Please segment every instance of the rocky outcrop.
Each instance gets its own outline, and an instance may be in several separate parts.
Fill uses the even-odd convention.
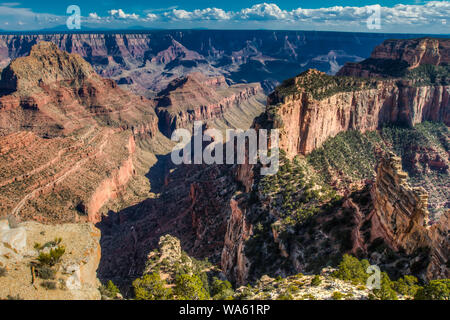
[[[0,219],[0,267],[4,267],[8,264],[8,260],[13,261],[20,259],[25,250],[27,241],[27,237],[25,229],[22,227],[11,228],[10,224],[8,219]]]
[[[408,175],[402,169],[401,159],[393,154],[389,154],[381,160],[377,170],[377,178],[372,190],[372,199],[374,207],[371,220],[372,222],[371,239],[382,238],[396,251],[403,250],[408,254],[413,254],[416,250],[426,248],[430,249],[430,258],[426,273],[426,278],[448,278],[449,272],[446,266],[449,254],[448,245],[448,211],[443,214],[439,222],[431,226],[428,222],[428,194],[424,188],[411,188],[407,181]]]
[[[96,272],[101,257],[100,238],[100,232],[91,224],[80,223],[76,224],[44,225],[29,221],[12,228],[8,226],[8,233],[21,234],[20,250],[15,252],[15,256],[0,250],[0,262],[6,271],[6,275],[0,278],[0,298],[4,299],[9,296],[30,300],[39,299],[74,300],[85,300],[100,299],[100,293],[98,289],[100,285]],[[30,266],[35,266],[39,252],[36,244],[47,245],[44,251],[52,247],[52,241],[61,237],[61,245],[65,247],[65,252],[58,264],[54,269],[58,281],[50,279],[55,285],[55,290],[47,290],[41,285],[46,281],[38,277]],[[5,220],[0,220],[0,225],[5,233]]]
[[[239,207],[239,200],[234,198],[230,200],[231,215],[228,221],[226,234],[221,257],[221,267],[229,278],[236,282],[237,285],[242,285],[246,283],[250,264],[244,252],[246,242],[252,232],[252,225],[247,221],[245,209]]]
[[[289,159],[298,154],[306,154],[319,147],[327,138],[332,137],[343,131],[352,130],[357,130],[362,132],[375,130],[385,124],[404,124],[412,126],[423,121],[439,121],[450,125],[450,86],[441,84],[431,85],[418,85],[408,80],[366,80],[343,77],[331,77],[317,71],[310,70],[287,82],[268,97],[269,112],[268,117],[274,124],[282,129],[280,140],[280,147],[286,151]]]
[[[180,240],[168,234],[160,237],[158,244],[158,249],[149,253],[145,267],[144,274],[151,274],[155,272],[159,273],[161,278],[169,282],[175,280],[177,274],[181,269],[188,273],[194,269],[194,264],[192,258],[187,255],[182,249]]]
[[[147,145],[156,139],[158,133],[158,121],[153,108],[153,102],[142,97],[136,96],[118,87],[114,81],[102,78],[96,74],[92,67],[78,55],[60,51],[53,43],[41,42],[32,48],[30,55],[15,60],[3,70],[0,85],[3,94],[0,98],[0,134],[2,138],[0,145],[3,174],[0,179],[1,212],[26,219],[32,219],[43,222],[64,222],[84,220],[99,222],[101,208],[126,193],[128,183],[133,180],[136,170],[134,163],[142,153],[136,151],[136,141],[146,141]]]
[[[426,233],[425,231],[428,226],[428,196],[426,192],[423,188],[412,189],[406,181],[408,176],[402,169],[401,159],[393,154],[390,154],[386,157],[382,158],[377,170],[377,175],[376,182],[372,190],[372,196],[376,214],[380,222],[380,226],[384,227],[387,233],[383,236],[397,251],[400,247],[405,249],[409,253],[413,251],[426,241],[423,237]],[[374,227],[372,238],[380,236]]]
[[[257,83],[251,84],[228,85],[223,76],[219,77],[207,77],[199,73],[194,73],[170,82],[167,88],[158,94],[156,110],[159,118],[159,128],[166,136],[170,137],[173,131],[179,128],[185,128],[191,131],[194,121],[198,121],[209,122],[214,119],[226,122],[228,127],[237,127],[245,129],[249,127],[255,116],[262,112],[264,108],[261,102],[265,99],[261,86]],[[237,114],[240,122],[233,121],[230,117],[233,113]]]
[[[370,295],[370,290],[366,287],[338,279],[332,275],[335,269],[329,268],[325,268],[321,270],[320,275],[307,275],[299,274],[280,279],[276,279],[266,275],[262,276],[253,286],[244,286],[237,288],[234,298],[239,299],[245,298],[247,300],[281,300],[285,299],[290,300],[338,300],[342,299],[349,300],[368,300]],[[317,282],[312,281],[315,277]]]
[[[370,58],[360,63],[347,63],[338,73],[338,75],[349,76],[362,77],[366,78],[371,77],[387,77],[395,75],[399,75],[407,70],[411,70],[423,65],[446,66],[450,64],[450,40],[443,38],[423,38],[419,39],[393,40],[387,40],[375,48],[370,57]]]

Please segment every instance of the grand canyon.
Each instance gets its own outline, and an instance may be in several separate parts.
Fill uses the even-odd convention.
[[[449,183],[450,67],[450,38],[431,36],[302,31],[248,31],[176,30],[139,32],[8,33],[0,34],[0,268],[0,299],[183,299],[180,281],[186,278],[196,282],[196,297],[200,299],[421,299],[433,284],[446,286],[448,300],[450,187]],[[207,129],[279,129],[280,166],[276,175],[259,175],[262,164],[172,164],[170,152],[176,143],[170,139],[175,129],[191,130],[195,121],[201,121]],[[366,286],[368,265],[376,265],[382,272],[382,288],[372,289]],[[156,283],[165,288],[156,293]]]

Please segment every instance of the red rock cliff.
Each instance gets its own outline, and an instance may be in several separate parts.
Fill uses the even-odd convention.
[[[3,70],[0,88],[3,94],[0,98],[0,151],[3,175],[0,179],[0,210],[5,213],[46,222],[72,221],[82,219],[98,221],[100,208],[109,201],[115,198],[123,191],[135,172],[133,163],[136,159],[135,139],[153,139],[158,133],[157,118],[151,101],[131,94],[117,87],[116,82],[99,77],[89,64],[79,56],[61,51],[52,43],[41,42],[33,47],[29,56],[17,59]]]
[[[386,123],[400,123],[412,126],[423,121],[441,121],[450,126],[450,89],[448,73],[448,67],[450,40],[420,39],[416,40],[394,42],[388,41],[374,50],[373,57],[358,64],[346,65],[336,77],[328,76],[318,71],[310,70],[282,84],[268,98],[268,117],[274,124],[282,129],[281,146],[291,158],[297,154],[306,154],[318,147],[328,138],[347,130],[357,130],[361,131],[374,130]],[[374,58],[387,60],[387,58],[403,60],[407,65],[404,77],[390,77],[384,80],[372,77],[380,75],[371,73]],[[440,78],[421,74],[407,73],[419,66],[430,64],[436,68]],[[356,65],[362,72],[353,72]],[[353,78],[348,75],[368,78]]]
[[[431,226],[428,223],[428,194],[424,188],[411,188],[407,181],[408,175],[402,170],[401,159],[391,153],[381,160],[377,170],[377,178],[372,190],[372,197],[374,208],[372,219],[371,239],[382,238],[396,251],[403,249],[408,255],[421,248],[430,248],[430,261],[426,273],[427,278],[448,278],[449,274],[446,263],[449,252],[447,241],[449,211],[443,214],[438,223]]]
[[[219,77],[207,77],[199,73],[194,73],[184,77],[178,78],[170,83],[166,89],[159,93],[157,100],[157,104],[156,111],[160,119],[160,128],[164,134],[170,137],[171,133],[178,128],[184,128],[191,129],[194,121],[208,121],[214,119],[222,119],[226,114],[238,109],[240,105],[249,102],[251,106],[246,106],[249,110],[245,110],[237,111],[240,117],[249,117],[248,121],[250,124],[255,114],[248,112],[253,108],[262,112],[264,107],[256,100],[262,100],[264,95],[261,87],[258,83],[248,84],[228,85],[223,76]]]

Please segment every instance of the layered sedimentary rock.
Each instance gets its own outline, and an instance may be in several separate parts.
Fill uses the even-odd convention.
[[[350,130],[358,130],[362,132],[374,130],[385,124],[405,124],[411,126],[426,120],[443,122],[450,126],[450,91],[447,60],[447,49],[449,40],[425,40],[425,49],[418,43],[417,47],[424,49],[409,59],[407,63],[412,63],[416,69],[419,64],[437,63],[431,67],[442,68],[438,70],[440,77],[418,74],[406,74],[405,77],[382,80],[357,78],[342,76],[332,77],[318,71],[310,70],[301,74],[295,78],[289,80],[275,90],[268,98],[268,105],[272,106],[268,118],[283,130],[280,142],[280,146],[285,149],[290,159],[297,154],[305,154],[310,152],[321,145],[327,138],[335,136],[339,132]],[[430,54],[430,47],[437,47],[435,54]],[[405,59],[413,53],[408,51],[404,53]],[[363,69],[368,67],[363,61],[359,66]],[[374,55],[379,55],[380,48],[374,50]],[[344,71],[339,73],[347,75],[353,73],[345,72],[345,66]]]
[[[135,174],[134,162],[137,156],[136,140],[153,140],[158,133],[157,121],[152,102],[122,90],[111,80],[104,79],[97,75],[90,65],[78,55],[60,51],[54,44],[42,42],[33,47],[29,56],[16,59],[2,71],[0,105],[1,165],[0,192],[2,215],[11,214],[27,219],[33,219],[46,222],[57,221],[74,221],[80,219],[99,220],[99,209],[109,201],[118,197]]]
[[[34,132],[42,136],[66,135],[86,126],[104,122],[112,127],[123,129],[130,129],[138,133],[154,135],[157,129],[156,124],[156,118],[150,101],[133,95],[119,88],[113,81],[102,78],[95,73],[91,66],[78,55],[72,55],[57,49],[54,44],[44,42],[33,47],[29,56],[16,59],[2,71],[2,77],[0,84],[1,133],[5,134],[29,128]]]
[[[263,192],[258,167],[253,165],[217,166],[183,166],[167,169],[160,196],[110,216],[102,222],[101,227],[105,235],[104,244],[105,252],[99,271],[105,279],[115,275],[129,276],[129,281],[142,273],[148,252],[155,247],[160,236],[169,233],[179,238],[183,249],[197,258],[209,257],[214,263],[219,263],[224,273],[235,283],[242,284],[260,277],[262,272],[283,276],[295,272],[310,272],[328,263],[336,263],[336,259],[346,251],[365,257],[387,269],[394,269],[386,256],[391,255],[406,266],[394,271],[396,276],[406,273],[420,274],[423,269],[419,262],[429,257],[400,252],[398,247],[383,246],[383,234],[379,238],[371,238],[371,217],[375,217],[370,190],[370,181],[362,181],[363,191],[348,190],[339,197],[325,197],[324,185],[306,162],[294,169],[290,169],[267,183],[279,187],[273,193]],[[426,120],[447,121],[449,97],[448,86],[441,84],[425,84],[403,79],[370,80],[347,77],[331,77],[317,71],[309,71],[279,87],[269,98],[266,112],[255,120],[254,128],[281,128],[281,148],[287,151],[288,158],[316,149],[328,138],[347,130],[373,131],[386,123],[405,123],[411,125]],[[287,190],[280,189],[279,180],[293,179],[282,186],[305,200],[297,215],[285,216],[287,208],[297,209],[296,203],[279,204]],[[178,100],[176,81],[166,94],[167,99]],[[301,220],[302,216],[315,215],[306,222]],[[307,185],[311,186],[305,194],[299,191]],[[435,277],[438,273],[429,273],[424,279]],[[433,265],[441,267],[446,263],[441,261]],[[180,87],[191,80],[183,79]],[[221,82],[214,80],[215,86]]]
[[[159,119],[159,127],[161,131],[169,137],[175,129],[180,128],[192,129],[194,121],[200,121],[211,124],[212,126],[220,128],[238,128],[247,129],[252,123],[254,118],[260,114],[264,109],[263,101],[265,100],[262,88],[258,83],[250,84],[241,84],[229,86],[223,76],[217,77],[207,77],[199,73],[194,73],[172,81],[165,90],[161,91],[156,98],[157,104],[156,109]]]
[[[347,61],[359,61],[370,54],[370,49],[385,39],[388,35],[289,31],[245,31],[191,30],[189,31],[151,31],[143,33],[91,33],[59,34],[55,33],[37,34],[19,34],[0,35],[0,68],[7,66],[11,60],[28,54],[33,45],[42,41],[53,42],[62,50],[72,53],[77,53],[90,63],[100,75],[114,79],[120,84],[131,89],[140,94],[152,95],[164,89],[170,81],[191,72],[200,72],[213,76],[223,75],[237,83],[261,82],[266,92],[270,92],[278,83],[309,68],[317,68],[324,72],[334,73]],[[401,39],[406,35],[395,35]]]
[[[375,130],[384,124],[397,123],[412,125],[428,120],[445,122],[450,125],[450,86],[408,86],[408,83],[399,83],[395,81],[384,81],[372,83],[360,83],[361,87],[349,92],[339,92],[327,97],[319,99],[307,92],[300,92],[281,98],[276,91],[268,99],[268,104],[273,105],[276,110],[277,118],[272,118],[275,122],[279,121],[282,128],[280,147],[284,149],[291,158],[297,154],[306,154],[321,146],[326,139],[334,136],[340,132],[350,130],[358,130],[362,132]],[[308,81],[304,78],[310,78],[314,81],[321,77],[329,77],[311,69],[294,80],[297,82]]]
[[[221,267],[226,273],[229,278],[234,280],[238,284],[245,284],[247,280],[248,271],[250,263],[245,254],[245,244],[252,232],[252,225],[247,222],[246,217],[246,206],[242,207],[243,200],[248,200],[246,199],[233,198],[230,200],[231,214],[227,226],[227,231],[225,235],[225,239],[221,256]]]
[[[401,171],[401,163],[397,163],[391,171],[391,183],[388,188],[383,182],[390,176],[383,171],[386,166],[380,164],[381,175],[373,189],[373,200],[368,200],[368,192],[364,191],[359,194],[347,194],[341,208],[334,208],[331,213],[319,214],[310,222],[311,228],[298,226],[300,231],[284,230],[285,234],[281,237],[277,228],[272,228],[273,240],[267,240],[264,247],[278,246],[278,262],[289,260],[297,273],[318,262],[310,260],[307,256],[322,251],[325,257],[332,257],[332,252],[352,252],[359,255],[364,254],[398,276],[401,272],[414,273],[425,279],[448,277],[448,212],[442,214],[438,222],[427,227],[428,212],[427,205],[428,193],[423,189],[412,189],[406,182],[406,174]],[[450,104],[448,78],[445,74],[437,81],[411,73],[402,78],[378,79],[365,79],[341,76],[331,77],[313,69],[279,86],[269,97],[266,112],[255,123],[256,127],[281,129],[280,147],[285,151],[289,159],[299,154],[306,154],[321,146],[324,141],[342,131],[355,130],[363,132],[376,130],[386,124],[398,124],[411,126],[424,121],[438,121],[449,125]],[[384,257],[373,251],[384,241],[388,249],[383,254],[391,249],[396,259],[410,259],[402,271],[391,270]],[[441,68],[440,60],[445,72],[447,55],[439,58],[439,62],[426,57],[429,48],[412,61],[423,63],[435,62]],[[248,265],[242,266],[236,263],[228,269],[244,278],[251,276]],[[255,211],[259,214],[266,200],[260,197],[260,203],[247,211],[247,220]],[[416,150],[418,156],[426,160],[432,147],[428,146],[428,150]],[[446,47],[449,40],[436,40],[437,46]],[[395,233],[392,224],[392,216],[399,217]],[[314,239],[314,248],[309,248],[305,238]],[[241,231],[236,238],[249,238],[248,233]],[[299,242],[292,240],[294,231],[303,240]],[[248,259],[251,266],[254,259],[247,254],[239,260]],[[243,251],[236,245],[231,257]],[[273,226],[283,221],[278,219],[270,220]],[[248,225],[249,221],[244,219],[240,226]],[[431,250],[429,255],[423,254],[424,250]],[[441,167],[445,169],[445,161],[441,161]],[[341,227],[339,220],[346,221]],[[330,246],[330,241],[339,247]],[[415,184],[419,183],[415,175]],[[382,163],[390,162],[389,158]],[[258,180],[252,182],[259,185]],[[380,196],[384,191],[385,197]]]
[[[427,278],[443,278],[449,276],[449,271],[446,265],[449,254],[448,241],[448,221],[449,211],[443,214],[438,222],[430,227],[428,220],[428,212],[427,208],[428,194],[424,188],[411,188],[407,181],[408,175],[402,169],[401,159],[393,154],[389,154],[382,159],[378,167],[376,181],[372,189],[372,197],[374,208],[372,219],[371,239],[382,238],[395,250],[403,250],[408,254],[413,254],[417,249],[430,249],[430,258],[426,273]]]
[[[336,75],[363,77],[387,77],[404,72],[404,69],[414,69],[422,65],[446,66],[450,64],[450,41],[446,39],[420,38],[422,39],[391,40],[387,40],[382,44],[376,47],[372,53],[370,58],[360,63],[347,63]]]

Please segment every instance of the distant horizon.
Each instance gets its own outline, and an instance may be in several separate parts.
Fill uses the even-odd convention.
[[[99,29],[63,30],[63,25],[60,30],[56,27],[51,29],[33,30],[4,30],[0,29],[0,34],[6,35],[13,34],[28,34],[32,35],[49,34],[86,34],[109,33],[126,33],[130,34],[137,33],[146,33],[168,31],[211,31],[230,32],[249,31],[284,32],[304,32],[333,33],[350,34],[355,33],[359,34],[388,35],[390,34],[395,35],[414,35],[428,37],[450,37],[450,33],[427,33],[405,32],[379,32],[357,31],[346,31],[324,30],[291,29],[230,29],[196,28],[144,28],[112,29]]]

